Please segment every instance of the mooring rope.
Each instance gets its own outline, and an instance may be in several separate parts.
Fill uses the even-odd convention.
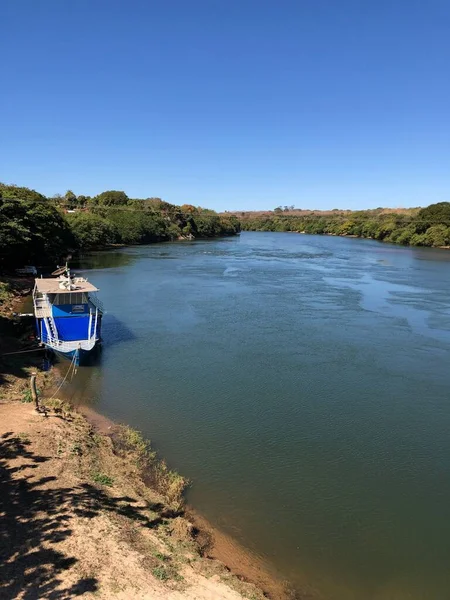
[[[4,353],[0,355],[2,356],[13,355],[17,354],[33,352],[45,350],[47,349],[44,347],[41,348],[33,349],[19,351]]]
[[[73,371],[72,377],[74,376],[73,375],[76,371],[76,362],[78,355],[78,349],[74,354],[71,362],[64,378],[59,386],[53,395],[49,400],[50,400],[54,399],[57,393],[58,393],[62,386],[65,382],[73,366],[74,373]]]

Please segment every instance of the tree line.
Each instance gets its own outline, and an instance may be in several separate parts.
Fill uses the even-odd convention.
[[[213,211],[188,204],[177,206],[156,198],[130,199],[124,191],[106,191],[94,197],[76,195],[70,190],[64,195],[57,195],[49,198],[32,189],[0,183],[0,267],[6,268],[28,264],[50,264],[61,260],[70,253],[97,248],[102,248],[117,244],[142,244],[179,239],[208,238],[236,234],[240,229],[239,221],[235,215],[220,215]]]
[[[277,209],[270,213],[241,213],[239,217],[242,229],[252,231],[291,231],[312,234],[326,234],[342,236],[353,236],[378,240],[405,245],[439,247],[450,246],[450,202],[440,202],[421,209],[390,210],[381,208],[362,211],[343,211],[335,210],[326,212],[314,211],[297,211],[302,214],[286,214]]]

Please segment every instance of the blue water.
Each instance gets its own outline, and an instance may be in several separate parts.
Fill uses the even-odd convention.
[[[292,234],[246,232],[237,238],[135,247],[91,255],[82,263],[83,271],[98,287],[108,311],[103,324],[104,348],[99,365],[81,369],[74,394],[108,416],[141,428],[171,465],[194,481],[188,500],[211,521],[262,557],[298,588],[314,590],[319,598],[343,600],[450,599],[450,252],[396,247],[366,240]]]

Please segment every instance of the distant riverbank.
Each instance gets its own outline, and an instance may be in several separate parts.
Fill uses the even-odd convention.
[[[291,231],[288,233],[292,233],[306,235],[321,235],[338,237],[354,239],[364,239],[394,244],[394,242],[387,240],[382,240],[378,239],[368,236],[364,236],[353,234],[341,233],[343,234],[335,233],[329,233],[325,232],[320,234],[311,233],[304,231]],[[450,249],[450,245],[445,245],[441,246],[432,246],[433,248],[446,250]]]
[[[442,202],[423,208],[401,209],[380,208],[372,210],[357,211],[341,210],[323,211],[305,210],[279,209],[267,212],[238,212],[242,230],[251,231],[291,232],[314,234],[326,234],[336,236],[366,238],[408,246],[426,246],[447,249],[450,245],[450,202]]]

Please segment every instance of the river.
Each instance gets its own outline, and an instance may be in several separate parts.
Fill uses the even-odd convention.
[[[265,560],[298,588],[314,590],[320,598],[336,600],[444,600],[450,596],[450,251],[398,247],[367,240],[280,233],[244,233],[239,237],[134,247],[94,253],[81,261],[81,272],[97,285],[107,309],[103,326],[104,347],[98,364],[79,369],[72,396],[80,402],[89,402],[100,413],[140,428],[172,466],[194,481],[187,500],[208,519]]]

